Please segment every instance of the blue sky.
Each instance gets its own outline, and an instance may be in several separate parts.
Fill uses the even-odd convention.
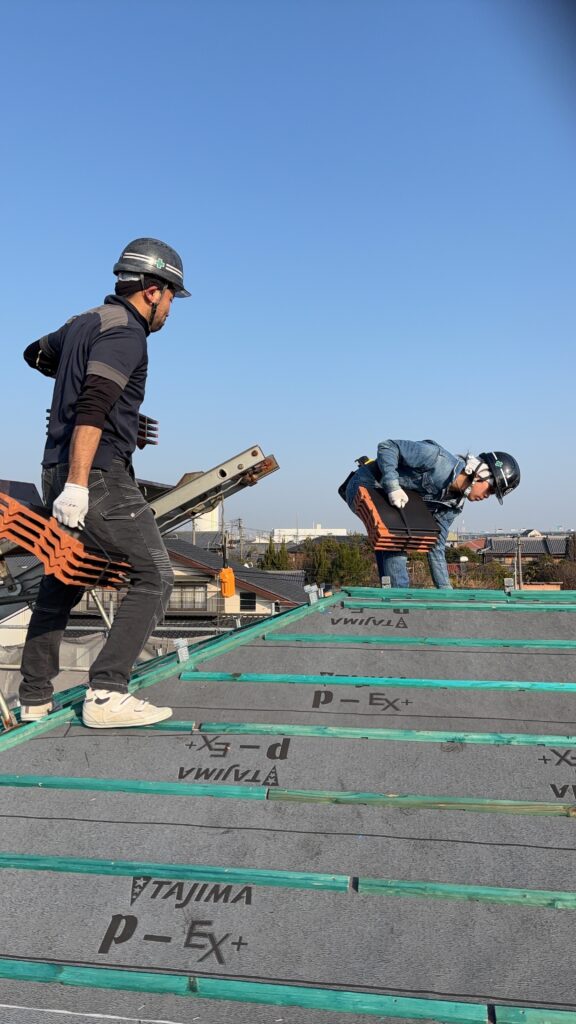
[[[256,442],[279,459],[281,472],[228,503],[226,515],[254,528],[321,524],[363,529],[335,492],[359,454],[373,454],[381,438],[433,438],[453,451],[501,448],[516,454],[524,473],[521,488],[500,507],[494,500],[465,510],[464,529],[574,526],[574,389],[576,178],[574,27],[561,0],[182,0],[163,7],[148,0],[20,2],[4,7],[0,63],[4,99],[1,188],[3,302],[1,306],[3,442],[0,476],[37,481],[50,382],[28,370],[20,355],[26,344],[100,301],[113,287],[111,268],[125,243],[142,234],[165,239],[182,253],[191,299],[175,303],[167,327],[150,340],[150,374],[144,412],[161,420],[160,446],[136,454],[136,472],[144,478],[173,481],[186,471],[208,468]]]

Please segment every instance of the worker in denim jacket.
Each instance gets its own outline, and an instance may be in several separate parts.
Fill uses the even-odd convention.
[[[507,453],[499,451],[482,452],[478,455],[454,455],[432,440],[416,441],[387,439],[378,445],[376,460],[362,465],[348,480],[345,491],[345,499],[350,508],[354,511],[354,501],[359,487],[378,487],[384,491],[391,505],[401,510],[409,500],[404,488],[415,491],[421,495],[440,528],[439,540],[427,556],[433,581],[437,588],[451,588],[445,554],[446,543],[450,527],[456,516],[460,514],[465,500],[481,501],[494,494],[501,504],[504,496],[516,488],[520,481],[520,469],[515,459]],[[389,576],[392,587],[409,587],[407,556],[400,552],[374,551],[380,576]]]

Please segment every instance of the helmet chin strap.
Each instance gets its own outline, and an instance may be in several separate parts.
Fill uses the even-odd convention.
[[[480,483],[491,482],[493,487],[493,479],[490,474],[484,476],[480,475],[475,472],[471,478],[470,482],[466,488],[461,492],[464,498],[468,498],[469,495],[473,486],[476,482]]]
[[[466,463],[463,471],[470,481],[466,488],[461,492],[464,499],[468,497],[475,482],[482,482],[492,479],[487,464],[483,462],[477,457],[470,453],[465,458]]]

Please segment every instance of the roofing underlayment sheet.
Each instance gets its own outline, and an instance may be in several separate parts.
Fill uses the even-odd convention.
[[[188,661],[161,657],[138,668],[131,684],[155,702],[173,706],[173,718],[149,729],[86,730],[78,718],[83,686],[60,693],[58,708],[48,719],[0,733],[1,910],[0,915],[0,1021],[4,1024],[149,1024],[330,1024],[397,1020],[508,1024],[572,1024],[576,1019],[576,593],[346,589],[330,597],[189,649]]]

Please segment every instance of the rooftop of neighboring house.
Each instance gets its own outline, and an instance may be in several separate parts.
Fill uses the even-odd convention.
[[[304,589],[305,573],[299,570],[281,571],[267,571],[248,567],[236,560],[228,559],[228,566],[233,570],[239,589],[247,590],[269,599],[277,601],[285,608],[295,607],[304,603],[307,599]],[[179,565],[196,569],[217,577],[223,566],[222,555],[180,539],[171,539],[169,535],[165,540],[170,557]]]
[[[492,536],[486,538],[484,547],[481,549],[484,553],[505,556],[514,554],[519,544],[522,555],[534,556],[565,557],[568,540],[568,536],[562,536],[542,535],[538,537],[520,535],[508,537]]]
[[[4,493],[17,500],[27,505],[34,505],[38,506],[42,505],[42,500],[38,491],[34,484],[26,482],[9,480],[0,478],[0,492]]]
[[[481,538],[467,539],[457,539],[454,541],[453,546],[467,549],[474,552],[478,552],[484,549],[486,545],[486,537]]]

